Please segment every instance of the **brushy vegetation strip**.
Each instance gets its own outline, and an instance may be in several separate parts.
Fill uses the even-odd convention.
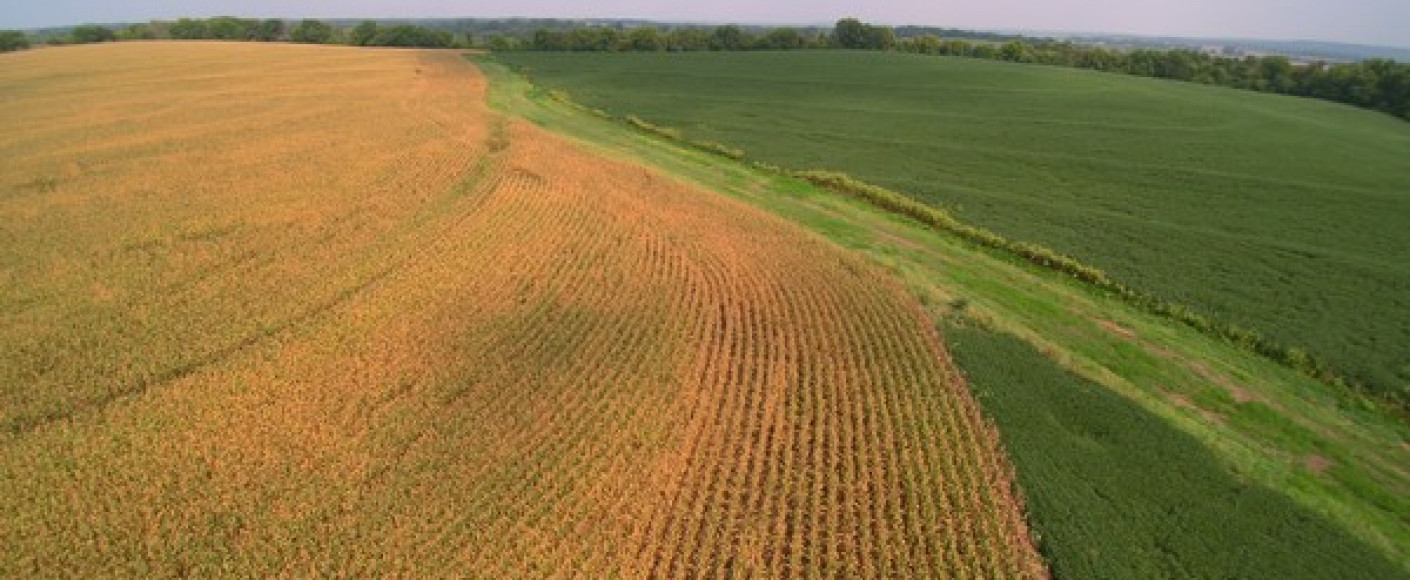
[[[1255,482],[1336,525],[1410,571],[1409,538],[1401,515],[1410,510],[1410,448],[1403,447],[1410,427],[1377,409],[1363,408],[1353,396],[1189,328],[1137,310],[1070,277],[1030,266],[851,196],[839,195],[807,182],[656,139],[597,112],[591,115],[562,103],[486,56],[475,58],[492,77],[491,103],[612,154],[648,161],[676,175],[769,210],[875,261],[903,279],[939,324],[962,312],[964,318],[1020,337],[1048,359],[1135,404],[1159,420],[1198,440],[1239,481]],[[1121,546],[1129,527],[1152,530],[1143,513],[1113,514],[1113,521],[1084,520],[1084,527],[1055,527],[1060,534],[1080,529],[1082,540]],[[1155,467],[1143,457],[1111,454],[1112,470],[1125,469],[1167,482],[1174,498],[1182,493],[1180,474]],[[1177,552],[1145,552],[1156,561],[1202,560],[1199,542],[1181,542]],[[1059,398],[1038,398],[1032,411],[1063,414]],[[991,364],[1009,365],[1001,350],[979,350],[999,355]],[[1034,530],[1047,539],[1049,532],[1040,525]]]
[[[752,162],[751,166],[781,175],[803,179],[836,192],[863,200],[879,208],[907,217],[975,244],[1002,252],[1034,265],[1062,273],[1151,313],[1193,328],[1237,347],[1264,357],[1339,389],[1347,390],[1403,415],[1410,411],[1407,400],[1398,392],[1371,389],[1358,382],[1339,375],[1330,366],[1301,347],[1282,345],[1250,329],[1213,319],[1186,305],[1163,299],[1115,280],[1099,269],[1037,244],[1006,239],[990,230],[962,222],[943,209],[917,201],[912,197],[856,179],[842,172],[822,170],[792,170],[761,162]],[[679,129],[652,124],[635,116],[628,115],[617,119],[641,132],[677,142],[703,152],[738,161],[746,161],[746,154],[743,150],[714,142],[689,139]],[[549,91],[551,97],[570,107],[604,118],[614,119],[610,113],[579,104],[563,89]]]
[[[828,168],[914,198],[1009,239],[1031,241],[1093,266],[1129,286],[1196,309],[1202,315],[1254,330],[1276,344],[1305,347],[1336,374],[1371,389],[1410,396],[1410,353],[1396,345],[1410,343],[1410,296],[1398,290],[1410,283],[1410,232],[1398,218],[1410,209],[1399,185],[1409,182],[1410,124],[1351,108],[1285,97],[1017,64],[860,52],[806,52],[678,54],[500,54],[495,57],[525,67],[545,87],[566,89],[588,105],[678,128],[691,139],[714,141],[747,151],[752,159],[793,169]]]

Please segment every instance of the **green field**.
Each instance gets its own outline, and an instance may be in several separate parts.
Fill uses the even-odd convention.
[[[1392,578],[1398,573],[1393,565],[1328,522],[1280,495],[1226,471],[1213,454],[1190,437],[1101,386],[1064,371],[1028,345],[1009,336],[953,325],[946,328],[947,345],[966,373],[988,416],[995,420],[1027,494],[1030,520],[1044,533],[1040,548],[1058,578],[1258,578],[1333,577]]]
[[[508,53],[497,56],[547,88],[564,89],[584,105],[681,129],[687,137],[740,147],[753,159],[794,169],[835,169],[949,209],[963,219],[1014,239],[1037,242],[1101,268],[1130,285],[1260,332],[1284,346],[1303,346],[1340,372],[1377,390],[1410,397],[1410,238],[1410,124],[1388,116],[1326,102],[1061,68],[884,53],[820,52],[678,54],[574,54]]]
[[[1098,385],[1117,397],[1089,393],[1067,400],[1017,390],[1009,401],[1032,405],[1026,412],[1065,418],[1075,433],[1109,428],[1106,423],[1143,430],[1145,436],[1126,445],[1114,440],[1106,452],[1045,485],[1026,485],[1033,523],[1056,570],[1168,570],[1237,571],[1240,564],[1280,571],[1284,549],[1258,541],[1243,542],[1243,564],[1230,563],[1226,548],[1198,538],[1228,538],[1223,520],[1203,511],[1169,526],[1147,520],[1192,510],[1191,498],[1231,482],[1239,492],[1211,499],[1216,503],[1245,496],[1258,500],[1239,514],[1254,520],[1243,531],[1273,522],[1296,522],[1319,545],[1345,545],[1346,532],[1410,572],[1410,444],[1410,427],[1384,412],[1359,405],[1355,397],[1201,333],[1144,312],[1064,276],[981,249],[863,202],[657,137],[563,103],[498,64],[481,59],[480,66],[490,77],[492,105],[574,138],[608,156],[642,162],[774,212],[887,267],[918,295],[938,324],[957,317],[1016,336],[1083,381],[1052,371],[1050,363],[1034,356],[1016,363],[1040,366],[1024,376],[1065,378],[1035,387]],[[974,378],[987,414],[997,419],[1023,482],[1051,475],[1023,461],[1034,456],[1062,457],[1072,452],[1073,436],[1055,436],[1047,424],[1024,433],[1023,415],[991,408],[992,373],[984,376],[984,365],[1007,366],[1016,362],[1007,350],[951,341],[951,347]],[[1300,578],[1376,577],[1378,560],[1352,545],[1345,561],[1328,554],[1308,554]],[[1099,489],[1112,500],[1083,507],[1096,510],[1064,524],[1043,519],[1038,505],[1060,505]],[[1133,530],[1149,542],[1130,555],[1112,550],[1073,556],[1071,547],[1133,546]],[[1178,454],[1182,459],[1164,469],[1145,455],[1147,451]],[[1169,493],[1130,484],[1142,475],[1169,489]],[[1101,404],[1103,412],[1081,413],[1071,402]],[[1188,469],[1202,477],[1192,482],[1181,474]],[[1341,532],[1317,523],[1320,517]],[[1020,452],[1017,440],[1032,444]],[[1126,471],[1132,478],[1111,477]]]

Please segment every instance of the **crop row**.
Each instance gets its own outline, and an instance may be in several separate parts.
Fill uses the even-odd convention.
[[[1190,306],[1161,298],[1118,281],[1102,270],[1038,244],[1007,239],[990,230],[960,221],[947,211],[894,191],[860,180],[838,171],[789,169],[761,162],[750,162],[751,166],[764,171],[800,179],[861,200],[887,211],[902,215],[980,246],[994,249],[1040,267],[1064,274],[1149,312],[1182,324],[1278,363],[1337,388],[1404,414],[1410,404],[1399,392],[1373,390],[1341,374],[1331,365],[1302,347],[1282,344],[1252,329],[1206,316]],[[641,132],[679,143],[696,150],[737,161],[746,161],[744,150],[715,142],[691,139],[675,128],[661,126],[628,114],[620,120]],[[577,104],[564,90],[553,90],[549,96],[558,102],[610,119],[614,118],[609,113]]]

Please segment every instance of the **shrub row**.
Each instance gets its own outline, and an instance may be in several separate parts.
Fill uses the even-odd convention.
[[[0,52],[8,52],[27,49],[30,48],[30,42],[27,36],[23,32],[7,30],[0,30]]]
[[[930,206],[899,193],[858,180],[842,172],[789,170],[755,163],[759,168],[802,179],[830,190],[862,200],[874,206],[908,217],[933,228],[950,233],[969,242],[1015,256],[1027,262],[1074,278],[1150,313],[1172,320],[1246,351],[1251,352],[1340,389],[1348,390],[1364,398],[1376,401],[1403,415],[1409,410],[1408,402],[1396,393],[1372,391],[1359,383],[1338,375],[1327,363],[1300,347],[1281,345],[1248,328],[1212,319],[1183,304],[1166,300],[1118,282],[1099,269],[1039,245],[1007,239],[989,230],[963,223],[944,210]]]
[[[643,132],[673,141],[707,153],[728,158],[737,161],[744,161],[746,156],[743,150],[726,146],[716,142],[687,139],[680,130],[672,128],[655,125],[634,116],[628,115],[624,120],[629,125]]]

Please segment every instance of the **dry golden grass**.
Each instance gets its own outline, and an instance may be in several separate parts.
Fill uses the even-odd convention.
[[[164,43],[42,50],[0,57],[0,156],[0,277],[0,418],[0,574],[567,577],[1033,577],[1045,574],[1022,519],[1007,461],[930,328],[903,292],[860,260],[763,212],[626,164],[593,157],[535,128],[497,118],[483,107],[483,79],[456,54],[268,45]]]

